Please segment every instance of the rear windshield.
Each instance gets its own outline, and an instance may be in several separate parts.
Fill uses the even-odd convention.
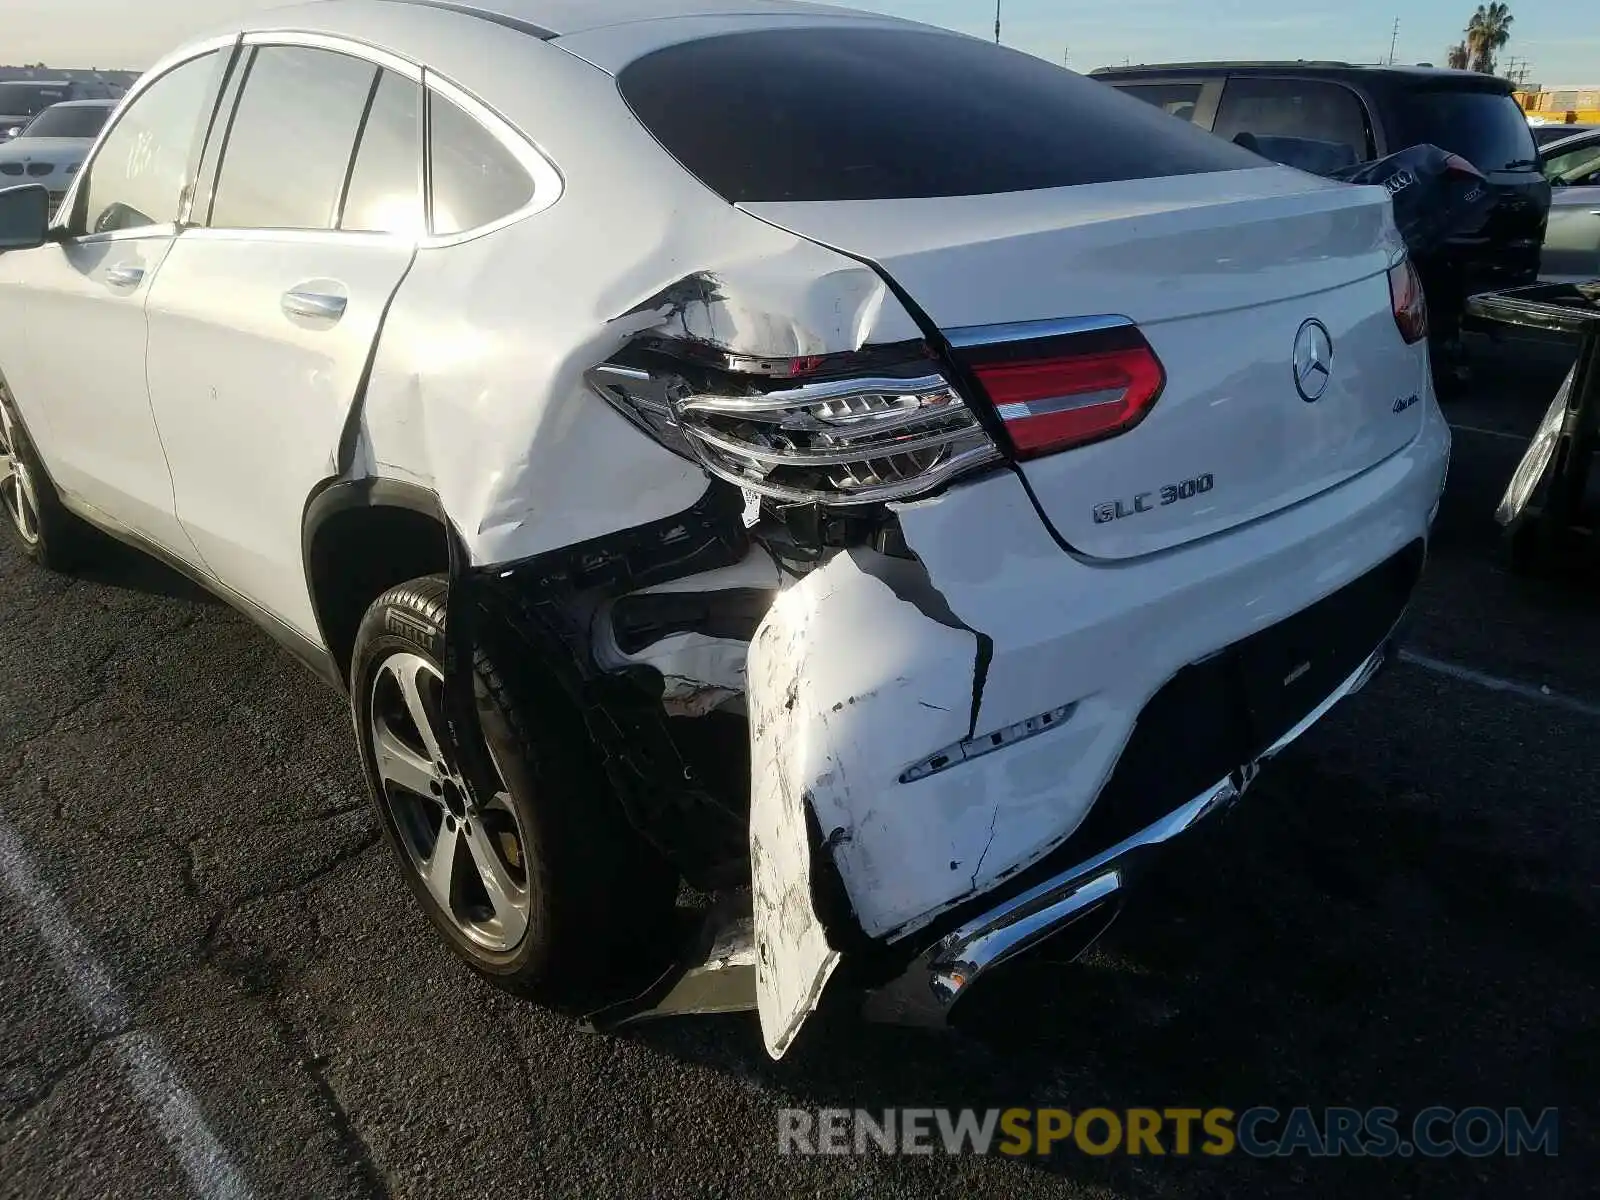
[[[766,30],[716,36],[660,49],[633,62],[619,74],[620,91],[639,119],[688,170],[729,202],[861,200],[986,194],[1260,167],[1261,160],[1155,108],[1041,59],[970,38],[930,31],[825,27]]]
[[[0,114],[11,115],[32,115],[51,105],[71,98],[67,87],[16,82],[0,82]]]
[[[97,135],[107,119],[111,110],[110,106],[92,105],[58,105],[45,110],[26,126],[24,133],[29,137],[92,138]]]
[[[1495,171],[1514,166],[1520,168],[1537,166],[1537,150],[1525,115],[1510,95],[1479,91],[1418,91],[1405,94],[1404,107],[1409,143],[1430,143],[1463,156],[1481,171]]]

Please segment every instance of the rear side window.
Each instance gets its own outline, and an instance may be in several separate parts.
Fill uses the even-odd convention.
[[[435,91],[430,97],[430,162],[432,229],[436,235],[449,235],[480,227],[515,212],[533,198],[534,184],[528,173],[505,146],[473,118]]]
[[[682,165],[730,202],[855,200],[974,195],[1257,167],[1261,161],[1107,87],[1036,57],[957,35],[908,29],[791,28],[725,34],[657,50],[631,63],[618,75],[621,93],[640,121]]]
[[[1352,165],[1371,157],[1364,106],[1358,96],[1348,88],[1332,82],[1317,80],[1236,77],[1227,81],[1211,132],[1230,141],[1244,133],[1258,139],[1300,139],[1335,147],[1342,162],[1332,165]]]
[[[1586,186],[1594,184],[1596,172],[1600,172],[1600,139],[1590,141],[1585,146],[1550,157],[1545,164],[1545,174],[1553,182],[1557,181],[1570,185]]]
[[[1170,83],[1166,84],[1138,84],[1114,85],[1124,93],[1146,102],[1173,116],[1192,122],[1202,89],[1201,83]]]
[[[1514,167],[1536,166],[1537,150],[1525,115],[1511,96],[1494,92],[1458,90],[1454,91],[1416,91],[1403,95],[1402,110],[1410,143],[1431,143],[1465,158],[1481,171],[1488,172]]]
[[[378,70],[374,65],[337,52],[297,46],[263,46],[255,52],[226,137],[210,220],[212,227],[262,229],[332,229],[359,129]]]

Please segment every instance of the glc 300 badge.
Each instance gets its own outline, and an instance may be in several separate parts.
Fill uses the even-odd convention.
[[[1215,484],[1212,472],[1152,490],[1138,493],[1129,499],[1121,499],[1094,505],[1093,518],[1095,524],[1106,523],[1190,499],[1210,491]]]

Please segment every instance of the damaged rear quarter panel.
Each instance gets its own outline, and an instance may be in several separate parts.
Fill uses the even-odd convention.
[[[420,250],[381,344],[359,429],[378,472],[433,487],[476,565],[523,559],[688,509],[703,492],[707,479],[699,467],[656,444],[611,408],[585,381],[585,373],[637,337],[650,334],[702,342],[746,355],[772,357],[826,353],[919,336],[916,326],[868,267],[740,212],[711,194],[660,149],[626,109],[609,74],[547,46],[531,79],[526,58],[503,60],[490,38],[472,69],[483,99],[519,128],[536,132],[539,147],[563,175],[564,192],[554,206],[482,236]]]

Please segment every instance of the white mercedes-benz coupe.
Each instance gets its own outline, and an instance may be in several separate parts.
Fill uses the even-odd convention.
[[[1431,391],[1421,296],[1383,190],[1329,182],[1266,161],[1049,62],[935,28],[794,0],[333,0],[266,12],[165,58],[121,102],[52,221],[42,186],[0,191],[0,361],[4,507],[26,552],[55,569],[94,551],[96,529],[152,552],[250,614],[347,695],[381,827],[419,904],[461,958],[491,977],[614,1021],[695,1008],[757,1007],[771,1054],[785,1051],[834,973],[881,1017],[936,1022],[987,971],[1052,934],[1087,944],[1158,849],[1239,796],[1259,767],[1377,669],[1418,577],[1447,468],[1450,438]],[[651,966],[639,995],[594,1003],[619,966]],[[697,930],[676,907],[681,880],[714,900]]]

